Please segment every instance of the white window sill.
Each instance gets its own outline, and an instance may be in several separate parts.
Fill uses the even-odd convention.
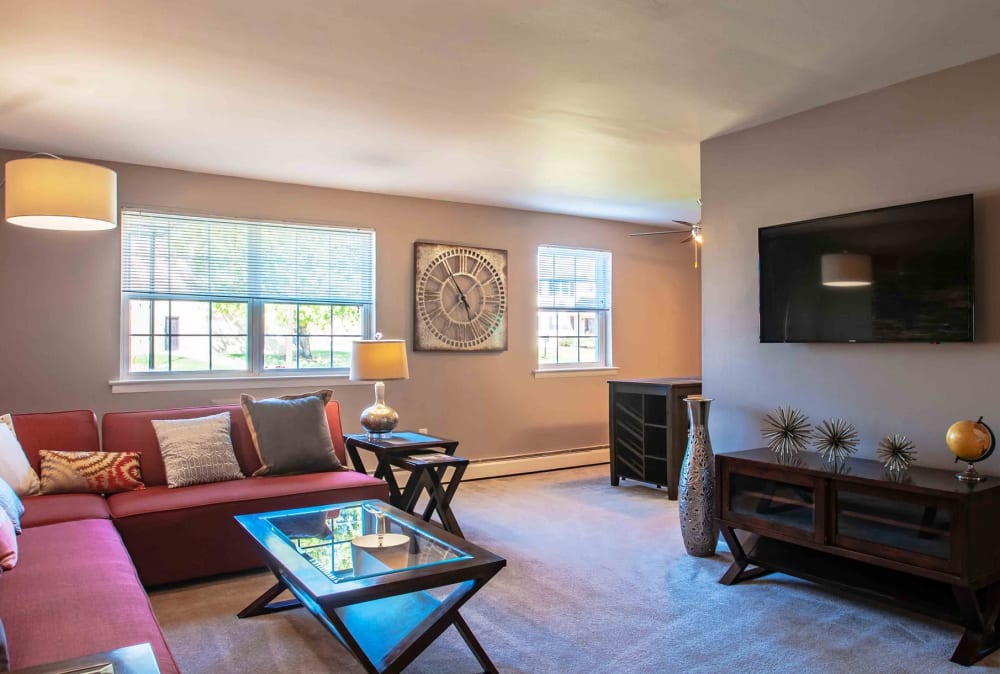
[[[113,380],[109,382],[113,393],[138,393],[180,391],[274,389],[287,388],[291,389],[353,386],[357,385],[372,386],[372,381],[351,381],[346,374],[328,374],[326,375],[298,375],[276,376],[238,377],[142,378]]]
[[[533,375],[536,379],[559,378],[566,378],[613,375],[619,371],[619,367],[582,367],[580,368],[563,368],[537,369],[533,371]]]

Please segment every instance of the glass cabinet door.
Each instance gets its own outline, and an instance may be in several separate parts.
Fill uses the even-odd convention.
[[[811,537],[816,527],[816,490],[814,486],[801,485],[763,477],[733,472],[729,476],[729,509],[731,513],[740,517],[766,521],[781,527],[799,531]]]
[[[951,538],[953,515],[951,504],[935,500],[902,500],[897,496],[879,495],[838,485],[836,493],[836,535],[838,544],[864,551],[874,545],[882,549],[878,554],[885,555],[884,547],[903,552],[894,556],[905,561],[909,553],[940,561],[938,567],[951,558]]]

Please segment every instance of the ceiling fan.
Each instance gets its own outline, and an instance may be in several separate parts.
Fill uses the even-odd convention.
[[[701,223],[693,223],[681,220],[671,220],[678,226],[674,229],[669,229],[654,231],[629,233],[629,236],[642,236],[672,234],[687,234],[688,236],[679,242],[683,244],[693,240],[695,253],[694,266],[697,270],[699,266],[700,254],[700,248],[703,242],[702,228]],[[700,207],[703,201],[699,198],[698,203]]]

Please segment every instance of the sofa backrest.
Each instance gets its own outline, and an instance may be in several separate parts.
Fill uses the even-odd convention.
[[[89,410],[75,410],[58,412],[19,414],[13,415],[15,434],[36,473],[40,471],[39,450],[78,451],[100,451],[97,420],[95,413]]]
[[[166,485],[165,471],[157,437],[152,425],[151,420],[184,419],[200,417],[226,412],[230,412],[232,444],[242,471],[247,476],[252,475],[261,465],[252,441],[248,425],[241,406],[235,404],[218,406],[107,413],[102,418],[102,442],[104,451],[114,452],[131,451],[141,452],[141,469],[144,483],[148,486]],[[346,454],[340,417],[339,401],[330,401],[326,407],[326,414],[337,456],[346,466]]]

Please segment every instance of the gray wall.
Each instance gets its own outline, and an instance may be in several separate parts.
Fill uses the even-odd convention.
[[[703,284],[703,357],[706,394],[716,397],[710,425],[715,451],[726,452],[760,445],[759,418],[782,403],[801,407],[815,421],[838,415],[856,424],[863,440],[859,456],[872,457],[881,436],[902,431],[917,442],[920,464],[950,468],[952,458],[943,440],[951,421],[984,415],[1000,433],[1000,307],[1000,255],[1000,59],[998,55],[705,142],[702,147],[702,172],[706,245]],[[976,344],[759,344],[756,231],[761,226],[959,194],[974,193],[976,204]],[[1000,473],[1000,453],[981,465],[985,472]]]
[[[616,222],[248,180],[129,165],[112,165],[119,173],[120,204],[228,216],[337,224],[375,228],[377,232],[377,328],[387,336],[411,339],[413,241],[420,238],[508,249],[510,298],[509,351],[497,354],[410,353],[410,380],[387,383],[387,399],[401,414],[401,428],[427,427],[432,432],[459,440],[465,456],[493,457],[607,444],[607,387],[604,376],[569,379],[535,379],[535,254],[540,243],[610,249],[613,253],[613,314],[614,356],[623,377],[694,375],[700,372],[700,274],[692,268],[691,248],[677,245],[677,237],[627,237],[638,227]],[[196,391],[112,394],[109,381],[119,377],[120,266],[118,230],[93,233],[49,232],[19,228],[0,223],[0,297],[4,328],[0,333],[0,413],[86,408],[99,412],[238,402],[239,391]],[[359,432],[358,416],[373,398],[372,385],[344,386],[332,381],[336,396],[342,403],[345,429]],[[250,391],[257,397],[294,391],[297,387]],[[0,162],[18,156],[0,150]]]

